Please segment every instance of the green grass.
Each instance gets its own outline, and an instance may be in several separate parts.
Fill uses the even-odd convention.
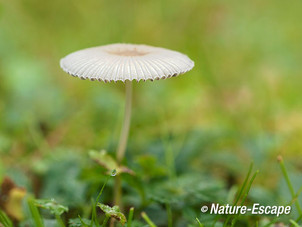
[[[149,225],[141,215],[143,211],[156,226],[232,226],[268,226],[278,222],[293,226],[302,225],[301,198],[302,127],[301,88],[302,32],[300,28],[302,1],[294,0],[290,3],[278,0],[261,1],[179,0],[113,1],[109,0],[65,1],[12,0],[0,2],[0,186],[0,220],[5,227],[26,225],[45,226],[100,226],[109,218],[96,204],[101,203],[113,209],[114,176],[107,178],[111,170],[116,168],[115,156],[122,118],[124,98],[124,85],[120,83],[107,84],[80,80],[66,75],[59,67],[60,58],[73,51],[84,48],[118,42],[142,43],[169,48],[185,53],[195,61],[195,69],[184,75],[166,80],[134,84],[133,112],[126,157],[120,168],[121,173],[124,206],[121,212],[128,220],[127,225],[133,227]],[[246,215],[232,216],[201,214],[200,207],[214,203],[250,205],[257,202],[266,205],[292,205],[292,214],[279,217]],[[60,215],[52,213],[51,209],[36,206],[35,199],[47,201],[53,199],[69,209]],[[102,161],[90,157],[89,151],[107,151],[100,155]],[[285,158],[279,164],[275,162],[278,154]],[[5,177],[9,178],[14,184],[5,184]],[[26,190],[26,197],[22,198],[21,188]],[[256,177],[254,169],[260,170]]]
[[[92,202],[91,213],[91,219],[82,219],[80,215],[78,219],[71,219],[68,221],[70,227],[80,226],[89,227],[99,226],[106,227],[110,220],[115,220],[123,226],[131,227],[135,222],[135,226],[140,226],[144,224],[134,217],[134,208],[130,207],[128,214],[128,221],[122,211],[116,206],[111,207],[99,202],[101,196],[110,177],[115,176],[115,169],[112,173],[107,176],[103,185],[97,196],[96,200]],[[26,217],[26,221],[37,227],[49,226],[45,222],[46,220],[42,216],[38,208],[42,208],[50,211],[50,212],[54,217],[58,226],[64,227],[66,226],[62,218],[62,213],[68,213],[69,209],[53,200],[36,200],[30,197],[27,200],[29,211],[29,216]],[[243,215],[237,214],[225,216],[221,214],[213,215],[214,220],[203,223],[203,218],[195,218],[199,226],[215,226],[218,224],[234,227],[239,220],[248,223],[253,223],[257,226],[262,223],[260,226],[270,226],[275,223],[280,222],[280,217],[265,217],[271,220],[268,223],[263,221],[266,220],[260,216],[255,216],[248,214]],[[242,206],[247,204],[248,206],[247,199],[253,183],[259,171],[258,170],[252,175],[253,167],[253,163],[251,163],[247,174],[234,199],[233,206],[238,205]],[[284,163],[283,159],[280,155],[278,158],[283,175],[289,189],[292,194],[292,204],[294,201],[298,215],[295,221],[291,218],[287,219],[283,218],[284,222],[296,227],[299,225],[301,214],[299,209],[300,205],[297,199],[299,195],[295,193],[290,179]],[[12,222],[8,216],[2,211],[0,211],[0,223],[5,227],[12,227]],[[155,227],[157,226],[144,210],[141,214],[142,219],[151,227]],[[173,221],[172,216],[173,216],[171,207],[167,205],[168,226],[173,226],[172,221]],[[96,208],[99,207],[104,213],[100,215]],[[280,204],[285,206],[289,204]],[[192,219],[192,224],[194,223]]]

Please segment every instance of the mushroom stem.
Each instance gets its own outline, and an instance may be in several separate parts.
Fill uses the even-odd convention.
[[[121,163],[123,159],[125,154],[126,148],[129,132],[131,116],[131,112],[132,96],[132,82],[128,80],[125,81],[126,95],[126,99],[125,108],[124,119],[120,137],[119,143],[117,151],[117,160],[119,164]]]
[[[125,154],[126,148],[129,132],[131,116],[132,93],[132,82],[128,80],[125,81],[126,94],[125,111],[124,115],[124,119],[122,128],[118,147],[117,152],[117,161],[119,165],[121,163],[123,159]],[[115,179],[114,196],[114,200],[115,204],[119,206],[122,211],[123,209],[121,199],[122,194],[121,185],[121,176],[118,174]],[[113,220],[110,225],[113,226]]]

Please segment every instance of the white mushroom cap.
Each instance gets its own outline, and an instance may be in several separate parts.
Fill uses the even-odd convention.
[[[184,54],[174,51],[162,48],[144,45],[126,44],[112,44],[108,45],[90,48],[74,52],[61,59],[60,65],[63,70],[73,76],[83,79],[97,80],[106,82],[117,81],[148,80],[163,79],[180,75],[190,70],[194,67],[194,62]]]

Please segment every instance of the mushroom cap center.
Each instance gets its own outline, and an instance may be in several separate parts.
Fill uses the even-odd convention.
[[[140,50],[139,50],[136,48],[132,49],[123,49],[111,50],[107,50],[107,53],[115,55],[124,56],[142,56],[148,54],[148,52]]]

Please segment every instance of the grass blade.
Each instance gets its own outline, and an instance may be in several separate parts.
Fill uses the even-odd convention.
[[[239,194],[238,192],[235,202],[234,201],[233,206],[235,206],[238,202],[239,201],[242,194],[248,182],[248,180],[250,177],[253,167],[253,161],[250,165],[249,170],[245,178],[244,182],[239,190]]]
[[[291,224],[295,227],[301,227],[298,223],[291,219],[289,220]]]
[[[65,227],[65,225],[61,217],[59,216],[61,215],[55,215],[55,217],[59,226],[61,227]]]
[[[253,162],[250,163],[252,164],[250,164],[248,172],[242,185],[238,190],[236,198],[233,204],[233,206],[236,206],[240,199],[248,182],[249,179],[252,172],[253,166]],[[223,226],[226,227],[228,223],[231,218],[231,216],[228,216],[225,221]]]
[[[35,201],[31,198],[29,198],[27,202],[28,202],[28,206],[32,217],[34,221],[36,227],[44,227],[44,225],[38,209],[35,205],[34,202]]]
[[[92,209],[92,215],[90,227],[93,227],[93,223],[94,225],[95,223],[96,227],[99,227],[99,224],[96,217],[96,208],[100,198],[107,183],[110,177],[111,176],[113,176],[116,172],[116,170],[113,170],[111,175],[110,175],[107,177],[98,195],[96,200],[94,202],[92,201],[93,206]]]
[[[12,223],[11,221],[5,213],[1,210],[0,211],[0,224],[1,224],[5,227],[13,227]]]
[[[145,212],[142,212],[141,215],[143,219],[147,222],[147,225],[148,223],[150,227],[156,227],[156,226],[151,220]]]
[[[168,227],[172,227],[173,225],[173,219],[172,212],[170,204],[167,203],[166,206],[167,213],[168,219]]]
[[[133,216],[134,212],[134,207],[131,207],[129,211],[128,219],[127,226],[127,227],[131,227],[132,223]]]
[[[197,217],[196,216],[196,220],[198,223],[199,227],[204,227],[203,223],[202,225],[201,223]]]
[[[241,207],[244,203],[247,197],[253,182],[256,177],[256,176],[259,172],[259,170],[257,170],[253,175],[248,185],[242,200],[240,205]],[[236,216],[232,221],[231,225],[232,227],[236,225],[235,224],[239,216],[240,215],[236,215]]]
[[[107,214],[103,222],[102,227],[106,227],[106,225],[110,217],[111,216],[107,216]]]
[[[301,215],[294,221],[298,223],[301,219],[302,221],[302,215]]]
[[[302,215],[302,210],[300,206],[299,202],[296,198],[296,194],[293,187],[288,175],[282,156],[278,156],[278,158],[277,158],[279,162],[281,169],[282,172],[285,179],[290,192],[293,200],[295,200],[295,204],[297,209],[300,216]]]
[[[84,227],[89,227],[83,220],[79,214],[78,217],[81,223]]]

